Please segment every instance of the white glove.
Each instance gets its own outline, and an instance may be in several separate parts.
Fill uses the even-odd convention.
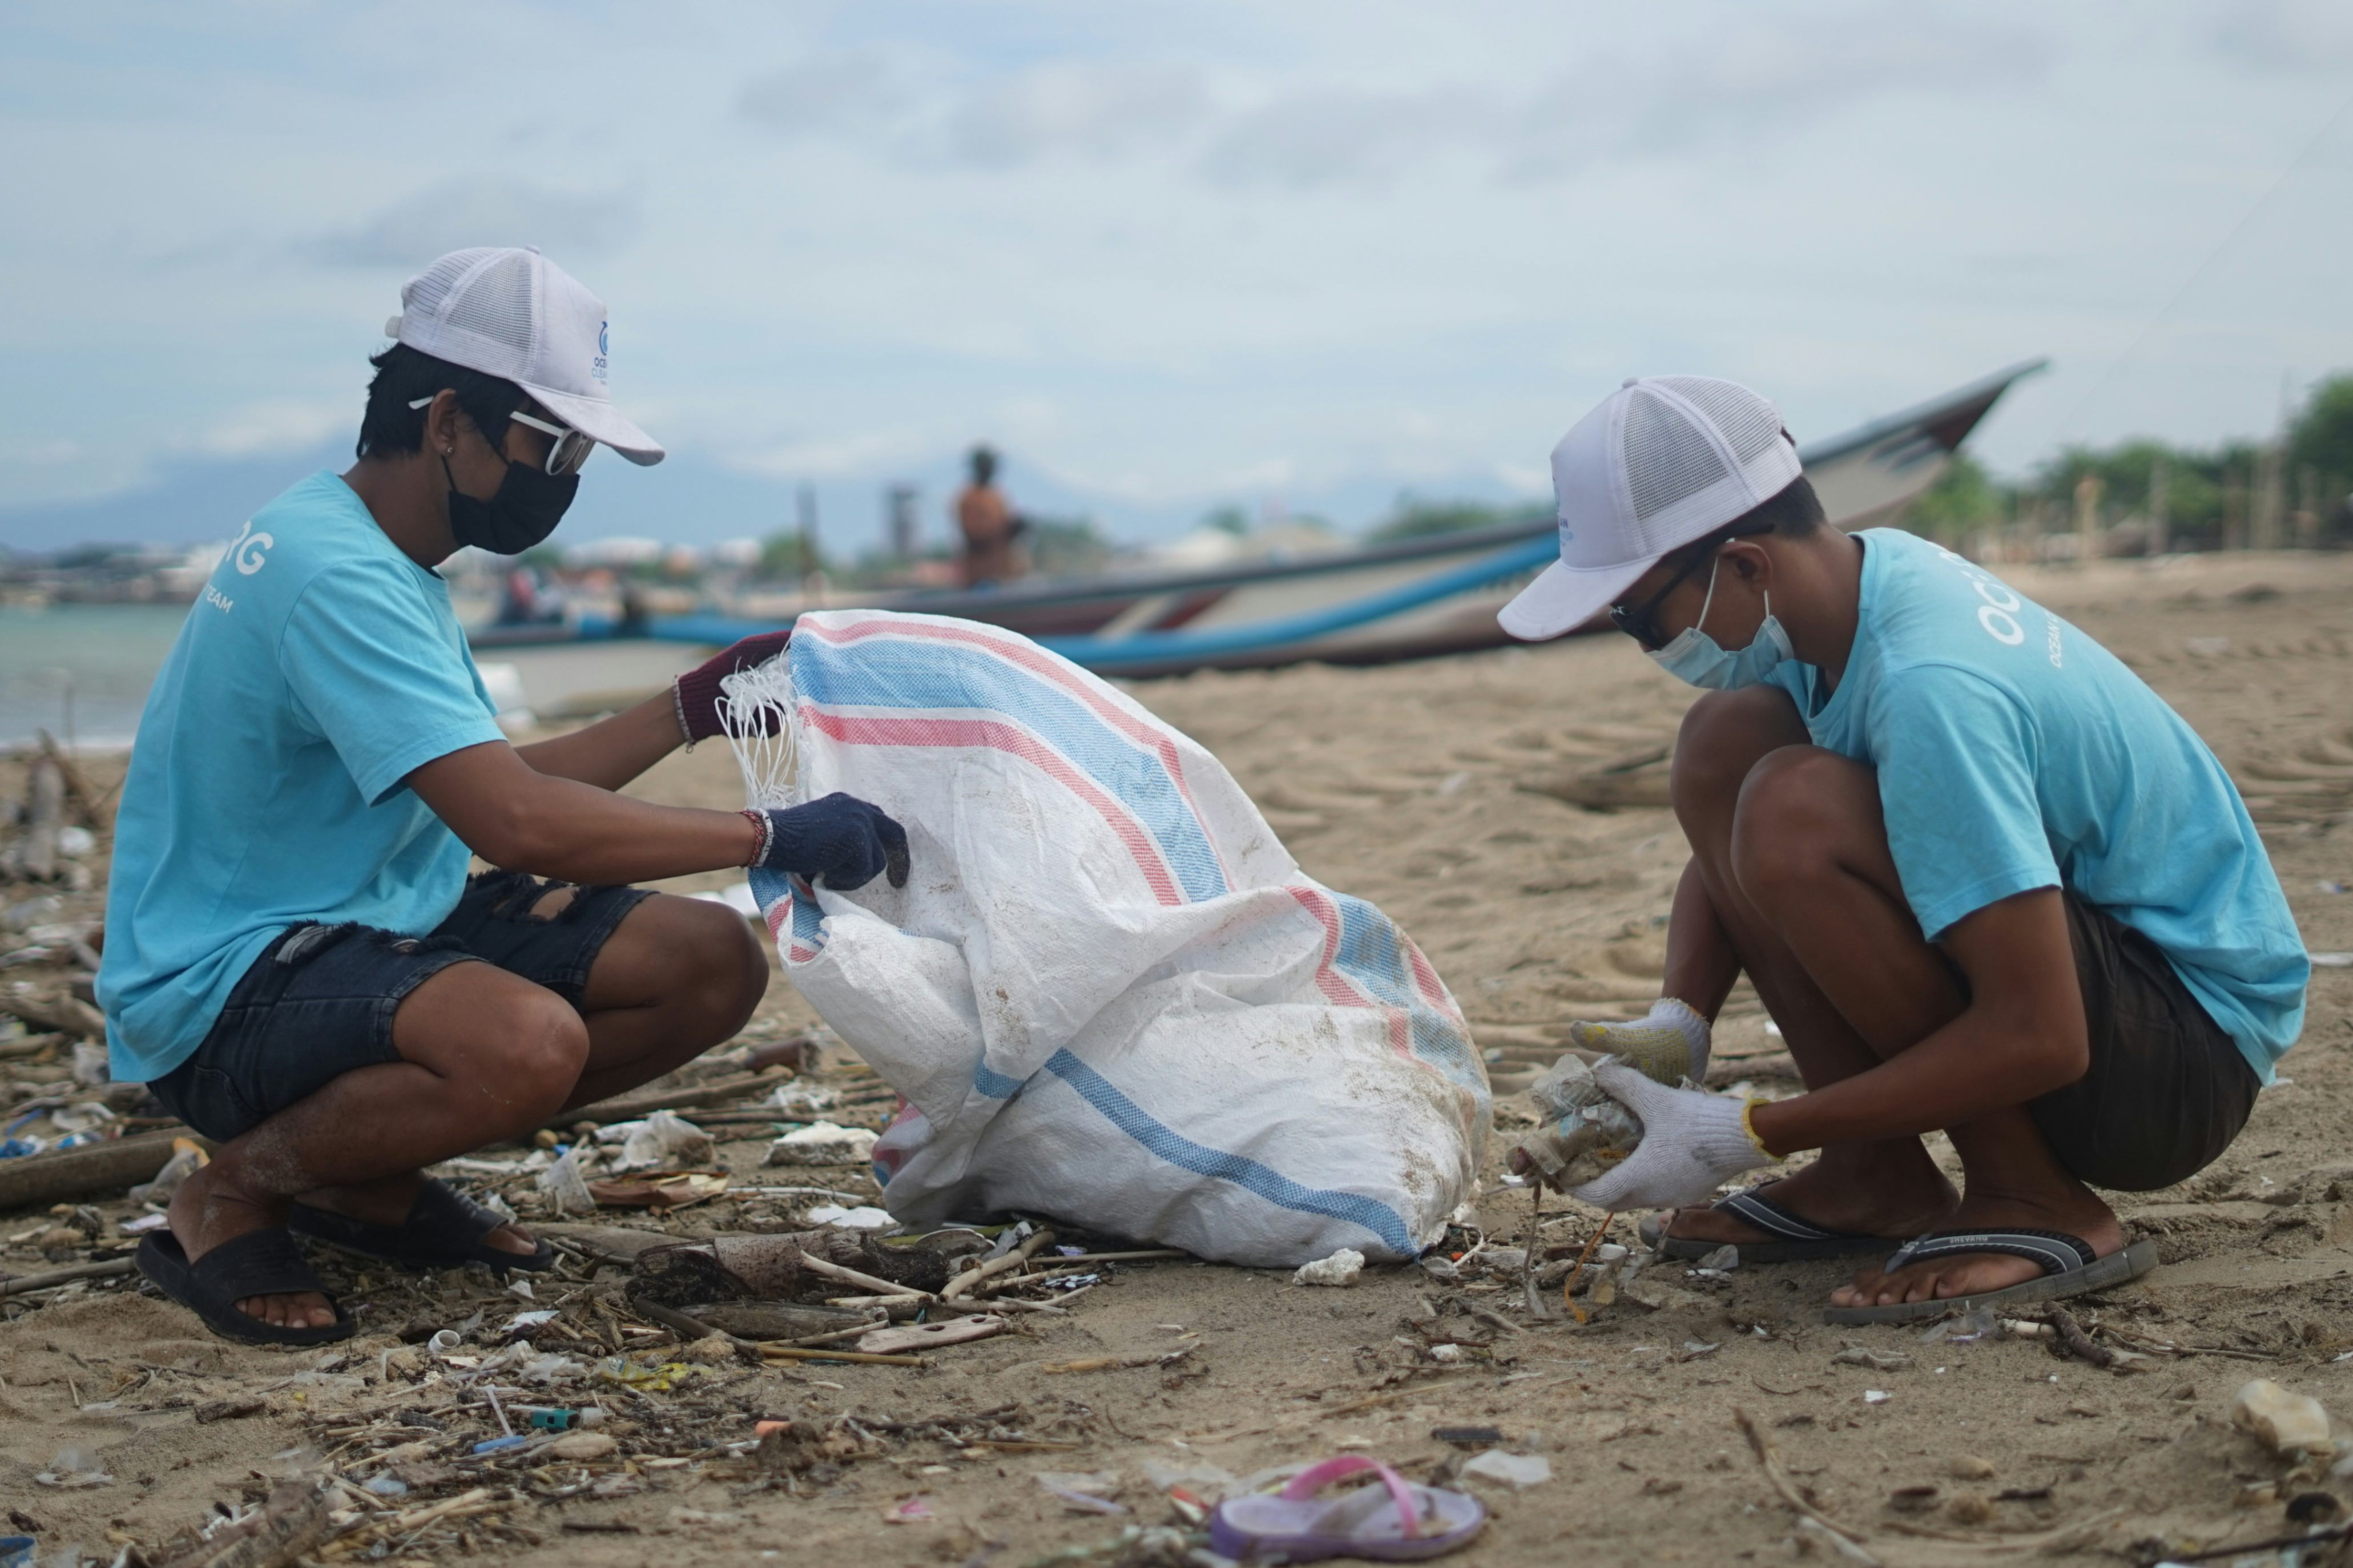
[[[1686,1004],[1674,997],[1662,997],[1654,1004],[1649,1015],[1639,1020],[1603,1023],[1579,1022],[1569,1025],[1568,1043],[1581,1048],[1616,1056],[1632,1063],[1655,1081],[1673,1087],[1686,1078],[1694,1083],[1704,1082],[1710,1053],[1712,1034],[1710,1023]]]
[[[1766,1152],[1748,1128],[1747,1112],[1754,1100],[1662,1086],[1623,1061],[1605,1061],[1592,1069],[1596,1083],[1640,1117],[1644,1133],[1633,1152],[1607,1173],[1570,1192],[1577,1199],[1609,1212],[1679,1207],[1706,1200],[1721,1184],[1744,1172],[1777,1163],[1778,1157]]]

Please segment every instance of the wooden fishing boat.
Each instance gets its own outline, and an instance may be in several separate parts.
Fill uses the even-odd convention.
[[[1530,577],[1556,556],[1555,524],[1547,516],[1525,523],[1442,534],[1297,559],[1255,562],[1208,570],[1107,574],[1096,579],[1034,582],[983,591],[927,591],[829,596],[826,607],[883,607],[962,617],[1014,628],[1099,673],[1142,678],[1204,668],[1260,668],[1309,660],[1364,664],[1493,647],[1509,642],[1494,615]],[[1926,402],[1800,449],[1800,457],[1831,521],[1855,530],[1890,520],[1936,479],[1960,445],[2010,385],[2044,364],[2040,359],[2013,366]],[[776,624],[719,614],[652,618],[645,636],[719,646]]]

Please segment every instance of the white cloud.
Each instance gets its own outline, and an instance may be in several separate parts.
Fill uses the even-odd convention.
[[[617,193],[567,191],[490,176],[465,176],[434,185],[389,205],[357,226],[321,237],[309,247],[322,259],[347,266],[418,268],[449,250],[482,245],[531,245],[568,257],[594,257],[610,252],[627,240],[638,226],[634,203]]]
[[[1187,68],[1110,63],[1048,64],[981,87],[955,104],[937,129],[936,144],[945,156],[979,166],[1011,167],[1062,153],[1115,156],[1161,146],[1187,132],[1208,112],[1208,100],[1199,73]]]
[[[889,123],[909,101],[909,88],[886,57],[874,50],[808,56],[748,81],[738,97],[738,107],[746,117],[771,129],[789,134],[814,134]]]
[[[280,399],[258,402],[240,407],[184,444],[185,449],[213,457],[236,458],[308,449],[335,435],[351,433],[354,414],[348,399],[328,404]]]
[[[2353,64],[2353,9],[2339,0],[2232,0],[2213,35],[2214,44],[2225,57],[2261,70],[2298,73],[2339,71]]]

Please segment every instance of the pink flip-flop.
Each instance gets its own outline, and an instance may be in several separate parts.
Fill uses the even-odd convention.
[[[1407,1482],[1392,1468],[1363,1456],[1338,1457],[1307,1468],[1277,1493],[1232,1498],[1220,1504],[1208,1521],[1210,1551],[1238,1560],[1297,1563],[1336,1557],[1399,1561],[1430,1558],[1459,1549],[1476,1536],[1488,1517],[1482,1502],[1465,1493]],[[1377,1472],[1384,1487],[1364,1487],[1334,1499],[1315,1496],[1335,1479],[1366,1471]]]

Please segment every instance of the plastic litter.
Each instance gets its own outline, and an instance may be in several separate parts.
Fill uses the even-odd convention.
[[[558,1213],[573,1215],[593,1213],[596,1205],[595,1197],[589,1189],[582,1149],[575,1147],[567,1150],[536,1177],[536,1187],[550,1197]]]
[[[554,1458],[574,1462],[586,1462],[609,1457],[618,1450],[618,1443],[613,1436],[601,1432],[582,1430],[567,1433],[548,1443],[544,1451]]]
[[[1540,1455],[1517,1455],[1500,1448],[1491,1448],[1466,1461],[1461,1468],[1461,1473],[1504,1484],[1520,1490],[1547,1482],[1554,1478],[1549,1458]]]
[[[57,1451],[47,1469],[37,1473],[33,1478],[37,1484],[56,1489],[71,1489],[113,1484],[114,1479],[93,1451],[75,1447],[67,1447]]]
[[[0,1568],[31,1568],[37,1545],[37,1538],[29,1535],[0,1536]]]
[[[152,1181],[130,1188],[127,1195],[134,1202],[144,1204],[167,1204],[187,1177],[209,1161],[203,1148],[189,1138],[175,1138],[173,1142],[174,1153]]]
[[[372,1494],[382,1497],[396,1497],[406,1495],[410,1489],[406,1482],[389,1474],[380,1474],[363,1483],[363,1489]]]
[[[1546,1124],[1520,1141],[1509,1161],[1514,1172],[1534,1175],[1556,1190],[1567,1190],[1592,1181],[1633,1152],[1643,1133],[1639,1117],[1599,1088],[1589,1066],[1575,1054],[1566,1054],[1529,1088],[1528,1094]]]
[[[1907,1352],[1877,1351],[1863,1347],[1852,1347],[1840,1351],[1831,1358],[1834,1364],[1861,1366],[1881,1371],[1892,1371],[1908,1368],[1914,1364],[1914,1358]]]
[[[2291,1392],[2272,1380],[2260,1378],[2246,1383],[2233,1395],[2230,1408],[2232,1424],[2253,1434],[2274,1453],[2285,1456],[2310,1454],[2325,1457],[2334,1453],[2328,1414],[2315,1399]]]
[[[657,1110],[641,1121],[613,1124],[599,1130],[596,1137],[600,1145],[613,1142],[617,1132],[622,1145],[619,1160],[609,1168],[617,1173],[650,1170],[672,1170],[709,1164],[715,1147],[712,1136],[668,1110]]]
[[[1301,1266],[1293,1275],[1293,1283],[1304,1286],[1345,1287],[1354,1285],[1364,1270],[1366,1259],[1363,1254],[1352,1248],[1342,1247],[1326,1257]]]
[[[830,1110],[839,1102],[839,1095],[836,1090],[819,1085],[805,1083],[790,1083],[778,1087],[769,1103],[786,1118],[799,1120]]]
[[[752,879],[794,988],[907,1100],[873,1150],[892,1213],[921,1227],[975,1212],[1038,1212],[1219,1261],[1292,1268],[1343,1247],[1401,1262],[1440,1239],[1446,1216],[1472,1192],[1493,1112],[1484,1074],[1460,1009],[1427,960],[1379,910],[1309,879],[1219,761],[1107,681],[1007,629],[934,616],[845,609],[801,616],[789,655],[723,682],[732,729],[755,715],[785,721],[778,736],[736,740],[751,805],[786,805],[841,790],[886,809],[908,831],[913,875],[844,892],[759,873]]]
[[[72,1051],[72,1077],[77,1084],[87,1087],[101,1086],[112,1081],[107,1047],[103,1042],[82,1039],[75,1041]]]
[[[764,1163],[768,1165],[851,1165],[868,1163],[877,1140],[877,1133],[864,1129],[847,1128],[821,1120],[777,1139],[772,1145]]]
[[[814,1205],[807,1214],[811,1224],[838,1226],[857,1230],[885,1230],[893,1227],[898,1222],[888,1211],[871,1205],[843,1206],[833,1203]]]

